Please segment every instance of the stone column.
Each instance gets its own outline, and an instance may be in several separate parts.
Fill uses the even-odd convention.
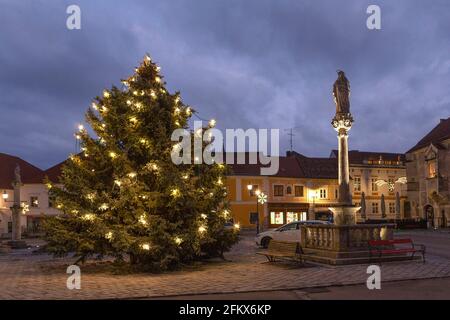
[[[349,171],[348,146],[348,135],[347,130],[344,126],[343,128],[339,128],[338,133],[338,173],[339,191],[339,195],[338,200],[340,204],[351,204],[350,190]]]
[[[26,248],[27,246],[25,241],[22,241],[21,234],[21,214],[22,210],[21,205],[21,195],[20,197],[22,183],[21,180],[20,168],[17,164],[15,171],[15,177],[14,181],[12,185],[14,189],[14,203],[11,208],[12,216],[12,238],[9,244],[11,247],[17,249]]]
[[[11,206],[12,218],[12,241],[20,241],[21,239],[21,208],[20,191],[21,183],[16,181],[13,183],[14,191],[14,203],[12,207]]]

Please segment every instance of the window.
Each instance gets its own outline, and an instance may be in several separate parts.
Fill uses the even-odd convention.
[[[274,196],[278,196],[279,197],[284,195],[284,190],[282,189],[284,189],[283,185],[274,185]]]
[[[378,202],[373,202],[372,205],[372,213],[374,214],[378,214],[379,210],[379,207]]]
[[[389,213],[391,214],[395,214],[396,212],[395,204],[394,202],[390,202],[389,205]]]
[[[373,178],[371,180],[371,184],[372,192],[377,192],[378,190],[378,186],[376,182],[379,179]]]
[[[56,200],[55,196],[53,196],[49,195],[49,207],[52,208],[54,207],[55,201]]]
[[[272,225],[277,224],[279,225],[284,224],[284,212],[271,212],[270,215],[270,222]]]
[[[319,192],[319,198],[322,199],[326,199],[327,197],[327,190],[325,189],[320,189]]]
[[[280,230],[280,231],[284,231],[295,230],[298,228],[298,224],[293,223],[288,225],[287,225],[281,229]]]
[[[287,186],[286,189],[286,194],[288,195],[292,195],[292,186]]]
[[[251,197],[255,196],[255,191],[258,190],[259,186],[257,185],[252,185],[252,189],[250,190],[249,191]]]
[[[361,190],[361,178],[359,177],[354,177],[354,191],[356,192],[360,192]]]
[[[296,187],[295,185],[295,190],[294,190],[296,198],[297,197],[303,197],[304,195],[304,187],[302,186],[297,185]]]
[[[31,196],[30,199],[30,206],[36,208],[40,205],[39,204],[38,197],[36,196]]]
[[[339,198],[338,189],[335,189],[335,199],[338,199]]]
[[[290,223],[296,221],[300,220],[298,219],[299,215],[297,212],[287,212],[286,215],[286,223]]]
[[[427,168],[428,166],[428,178],[435,178],[437,174],[436,161],[437,160],[430,160],[432,161],[428,161]]]

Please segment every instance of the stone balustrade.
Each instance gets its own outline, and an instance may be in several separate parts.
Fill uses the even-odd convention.
[[[362,251],[367,250],[369,240],[384,240],[393,239],[393,234],[394,224],[362,224],[358,225],[318,225],[302,226],[301,231],[301,244],[302,248],[336,251]]]

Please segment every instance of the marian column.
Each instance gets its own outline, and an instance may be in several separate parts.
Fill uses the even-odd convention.
[[[349,169],[348,146],[348,133],[351,128],[354,121],[350,111],[350,84],[343,71],[339,70],[338,73],[338,77],[333,86],[333,95],[336,108],[336,112],[334,117],[332,120],[332,125],[338,134],[338,173],[339,189],[338,198],[339,206],[334,208],[329,209],[333,211],[335,224],[341,225],[354,224],[355,222],[355,212],[359,209],[352,205],[350,190]]]
[[[22,212],[20,195],[22,183],[20,169],[18,164],[15,169],[15,178],[12,184],[14,191],[14,203],[11,208],[12,214],[12,239],[9,243],[11,247],[16,248],[22,248],[26,247],[26,242],[22,241],[21,234],[21,212]]]

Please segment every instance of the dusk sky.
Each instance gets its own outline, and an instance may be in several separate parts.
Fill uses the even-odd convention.
[[[281,152],[287,151],[289,140],[285,128],[298,127],[295,131],[294,150],[310,156],[327,156],[337,145],[336,135],[330,123],[335,111],[331,92],[337,69],[344,70],[351,84],[351,109],[355,122],[350,134],[350,149],[369,151],[405,152],[442,119],[450,117],[450,0],[398,1],[355,0],[337,1],[229,0],[83,1],[0,0],[0,152],[16,155],[41,168],[45,169],[65,159],[75,148],[74,134],[93,98],[131,74],[147,51],[160,66],[170,91],[180,90],[184,103],[192,105],[204,119],[216,118],[219,128],[281,128]],[[81,30],[67,30],[66,25],[66,7],[75,3],[81,7]],[[381,6],[381,30],[368,30],[366,26],[366,9],[371,3]]]

